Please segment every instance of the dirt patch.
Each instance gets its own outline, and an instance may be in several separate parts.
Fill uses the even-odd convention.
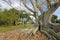
[[[39,32],[38,32],[34,35],[30,36],[32,35],[28,35],[24,32],[26,31],[22,29],[18,29],[16,30],[4,33],[3,32],[0,36],[0,40],[48,40],[48,38]],[[28,29],[27,28],[27,30],[28,30]]]

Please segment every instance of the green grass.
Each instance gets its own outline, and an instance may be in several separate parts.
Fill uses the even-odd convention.
[[[0,33],[3,32],[11,31],[16,29],[21,28],[32,27],[34,25],[32,24],[26,24],[22,25],[21,23],[21,25],[13,26],[0,26]]]

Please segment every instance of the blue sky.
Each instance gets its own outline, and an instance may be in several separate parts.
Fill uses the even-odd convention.
[[[60,19],[60,7],[58,7],[56,11],[53,13],[58,16],[58,19]]]
[[[8,4],[1,0],[0,1],[0,5],[3,7],[0,7],[0,8],[7,9],[5,8],[10,9],[11,8]],[[60,19],[60,7],[58,7],[58,9],[53,13],[58,16],[58,19]],[[20,4],[19,0],[18,1],[16,0],[11,0],[13,1],[12,4],[13,2],[15,7],[16,5],[16,7],[20,5],[17,4]],[[31,4],[27,2],[28,4],[27,5],[31,8],[33,9],[32,4]],[[46,7],[47,6],[42,7],[44,8],[44,12],[46,8]],[[40,14],[39,10],[38,13]]]

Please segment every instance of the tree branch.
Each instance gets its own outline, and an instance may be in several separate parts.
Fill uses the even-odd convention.
[[[35,12],[37,13],[37,9],[36,4],[33,0],[30,0],[33,6]]]
[[[44,12],[41,5],[38,3],[38,0],[36,0],[36,5],[38,9],[39,9],[41,13],[45,13]]]
[[[47,7],[50,8],[51,6],[51,4],[49,0],[46,0],[47,4]]]
[[[58,25],[56,26],[60,25],[60,24],[56,23],[52,23],[51,21],[53,14],[51,14],[49,19],[49,23],[52,25]]]
[[[26,8],[30,11],[34,13],[34,11],[27,6],[25,2],[27,0],[22,0],[23,3]]]

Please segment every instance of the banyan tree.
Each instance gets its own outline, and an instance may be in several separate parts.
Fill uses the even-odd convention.
[[[44,34],[50,38],[50,40],[60,40],[60,24],[51,22],[51,21],[53,14],[60,5],[60,0],[20,0],[20,2],[22,2],[25,7],[26,8],[34,14],[31,16],[35,17],[35,20],[36,30],[34,30],[34,33],[32,30],[33,35],[38,31],[39,31]],[[28,6],[26,2],[29,1],[32,5],[33,9],[32,9]],[[38,9],[41,13],[41,20],[39,20],[38,15]],[[45,5],[46,9],[45,11],[43,7],[44,7]],[[57,12],[57,14],[58,14],[58,13]]]

